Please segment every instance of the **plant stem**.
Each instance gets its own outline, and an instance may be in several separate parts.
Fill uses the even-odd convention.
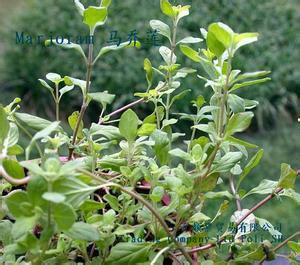
[[[241,201],[241,200],[238,194],[237,194],[233,178],[232,174],[231,173],[229,178],[230,186],[232,192],[235,197],[237,208],[238,211],[241,211],[242,210]]]
[[[275,252],[279,249],[281,248],[291,240],[296,237],[300,236],[300,231],[299,231],[295,233],[286,239],[281,243],[277,245],[277,246],[272,249],[273,252]],[[264,260],[265,262],[266,257],[262,258],[259,262],[259,264],[263,264]]]
[[[56,91],[55,97],[56,113],[56,121],[59,121],[59,95],[58,84],[56,84],[55,93]]]
[[[0,166],[0,176],[1,176],[8,182],[13,185],[18,185],[16,186],[23,185],[24,185],[28,183],[30,179],[30,177],[28,176],[22,179],[16,179],[10,176],[3,167],[4,166]]]
[[[71,146],[69,149],[69,154],[68,159],[69,161],[72,157],[74,150],[74,146],[76,142],[77,138],[77,136],[80,126],[81,122],[83,119],[83,117],[88,106],[88,98],[87,96],[89,91],[90,85],[91,76],[93,67],[93,43],[90,43],[89,45],[88,58],[87,64],[86,81],[86,86],[85,93],[83,96],[83,101],[78,119],[77,120],[76,125],[74,130],[73,135]]]
[[[269,195],[264,199],[255,205],[243,216],[235,223],[236,225],[237,226],[241,224],[250,214],[254,212],[259,208],[261,207],[277,195],[284,189],[280,188],[276,189],[273,193]],[[215,243],[210,243],[203,246],[198,247],[191,250],[187,251],[188,253],[192,253],[209,249],[215,247],[221,243],[226,239],[226,235],[224,235]],[[181,255],[181,253],[176,253],[177,256]]]
[[[136,105],[145,101],[144,100],[142,97],[141,99],[139,99],[128,104],[114,111],[107,115],[107,116],[111,117],[116,115]],[[101,125],[103,123],[103,119],[99,118],[98,124]]]

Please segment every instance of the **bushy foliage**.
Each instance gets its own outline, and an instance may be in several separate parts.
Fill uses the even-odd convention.
[[[249,190],[244,190],[244,180],[260,162],[264,152],[257,145],[239,139],[237,133],[247,130],[254,116],[253,110],[259,103],[255,100],[242,97],[236,93],[258,84],[263,84],[270,80],[268,71],[245,72],[235,68],[234,63],[241,50],[257,41],[259,33],[254,32],[238,33],[222,22],[215,22],[201,29],[202,39],[197,36],[180,36],[181,26],[190,13],[190,5],[173,5],[167,0],[160,0],[160,9],[165,22],[155,19],[150,21],[150,27],[166,39],[165,45],[161,45],[158,50],[161,59],[155,63],[150,56],[142,61],[146,79],[144,91],[134,94],[140,99],[110,112],[107,107],[117,98],[112,92],[98,89],[92,78],[97,72],[95,66],[114,54],[121,61],[120,50],[127,50],[137,53],[142,44],[137,40],[129,40],[116,45],[103,45],[96,51],[97,45],[89,44],[86,53],[79,44],[65,42],[59,43],[47,40],[44,45],[65,49],[66,54],[78,53],[78,63],[85,66],[86,78],[51,72],[39,80],[41,88],[52,97],[55,116],[52,122],[20,111],[20,98],[16,99],[5,107],[0,106],[0,194],[0,263],[62,264],[68,262],[94,264],[162,264],[172,261],[184,264],[250,264],[275,259],[275,252],[286,244],[290,249],[289,260],[295,264],[300,243],[293,241],[300,233],[299,231],[284,240],[280,231],[267,220],[257,216],[255,211],[273,199],[287,197],[299,204],[299,194],[295,190],[295,182],[299,173],[288,164],[282,163],[278,181],[263,179],[258,185]],[[85,6],[78,0],[74,0],[76,9],[90,35],[97,36],[98,30],[106,24],[112,0],[104,0],[97,6]],[[207,99],[198,94],[191,102],[192,112],[174,112],[175,107],[191,90],[183,88],[184,79],[202,80],[212,96]],[[72,133],[65,127],[66,120],[62,118],[63,98],[75,91],[80,95],[81,108],[70,115],[67,120]],[[87,110],[93,101],[102,110],[99,116],[89,127],[85,122]],[[209,230],[232,206],[236,209],[217,232]],[[190,122],[191,137],[187,138],[185,134],[174,129],[183,119]],[[152,114],[142,118],[132,109],[139,104],[148,105]],[[245,199],[255,194],[267,196],[251,208],[245,206]],[[186,56],[194,67],[203,69],[202,73],[181,63],[179,54]],[[19,146],[19,133],[25,134],[31,142],[26,146]],[[249,235],[258,235],[265,238],[259,242],[248,239]],[[207,205],[216,204],[219,208],[212,214]],[[32,160],[32,149],[37,149],[39,155]],[[25,152],[26,161],[19,161],[18,156]],[[249,149],[256,151],[249,159]],[[124,80],[129,78],[122,73]]]
[[[275,0],[262,2],[255,0],[246,1],[232,0],[211,0],[202,2],[192,1],[193,11],[179,34],[185,35],[192,34],[199,37],[199,25],[207,26],[214,21],[221,20],[230,25],[236,25],[236,30],[241,32],[248,31],[252,28],[259,28],[260,41],[255,48],[251,47],[243,49],[235,62],[235,66],[246,71],[251,71],[255,69],[267,69],[272,71],[272,81],[259,89],[254,88],[248,91],[244,95],[257,98],[262,103],[258,113],[258,126],[262,129],[270,123],[275,125],[279,117],[283,120],[290,120],[288,113],[296,114],[299,94],[299,83],[300,77],[298,63],[300,58],[297,47],[300,45],[298,36],[299,28],[299,3],[295,1],[288,1]],[[15,32],[23,31],[33,36],[41,34],[48,35],[52,32],[56,35],[85,35],[85,31],[74,12],[74,8],[68,1],[58,0],[28,1],[28,7],[20,11],[17,16],[8,20],[3,33],[5,46],[3,66],[1,70],[2,90],[7,91],[17,91],[17,93],[25,96],[25,102],[40,98],[41,92],[40,86],[36,82],[37,78],[44,75],[50,71],[56,71],[66,75],[77,75],[84,79],[83,66],[77,63],[79,57],[68,58],[66,54],[56,49],[45,49],[42,45],[34,46],[15,45]],[[143,91],[145,87],[141,65],[148,52],[155,56],[157,47],[144,47],[139,52],[125,51],[121,56],[127,60],[120,60],[119,56],[113,55],[104,59],[104,63],[96,66],[97,75],[93,76],[96,87],[108,90],[118,95],[118,99],[113,106],[118,107],[131,99],[134,92]],[[97,40],[103,44],[109,40],[111,31],[116,30],[121,38],[126,39],[129,32],[136,29],[139,37],[145,38],[150,28],[144,21],[162,17],[157,11],[159,7],[159,1],[147,1],[129,0],[120,2],[110,10],[114,17],[109,18],[109,26],[105,26],[100,36]],[[191,95],[185,99],[185,103],[178,107],[178,111],[187,111],[188,102],[197,94],[202,85],[192,80],[186,80],[184,85],[193,89]],[[67,97],[66,102],[73,106],[79,104],[75,97]],[[202,89],[203,96],[208,96],[211,91]],[[138,13],[134,11],[137,5],[142,7]],[[253,60],[243,63],[249,55]],[[93,1],[83,1],[84,4],[91,4]],[[47,115],[51,114],[50,110],[46,107]],[[124,80],[122,73],[128,78]],[[91,117],[96,110],[90,112]],[[45,101],[49,100],[45,94]],[[67,107],[65,111],[71,111]],[[157,55],[154,60],[158,61]],[[41,56],[44,60],[40,61]]]

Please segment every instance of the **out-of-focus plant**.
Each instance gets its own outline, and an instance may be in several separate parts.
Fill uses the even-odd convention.
[[[259,163],[264,152],[260,148],[252,158],[248,160],[248,149],[258,149],[256,145],[239,139],[236,134],[245,131],[249,126],[254,115],[252,111],[259,102],[236,95],[238,91],[270,80],[268,71],[244,72],[234,68],[233,62],[241,48],[258,40],[258,33],[237,33],[224,23],[219,22],[210,24],[207,30],[201,27],[202,38],[189,36],[178,38],[181,23],[190,13],[190,5],[173,5],[167,0],[160,0],[160,9],[169,21],[150,20],[151,28],[167,39],[168,45],[162,45],[158,50],[162,58],[160,66],[154,66],[150,59],[144,59],[147,87],[144,93],[136,93],[139,99],[110,113],[106,110],[116,96],[105,91],[91,93],[93,70],[94,65],[117,49],[139,47],[141,43],[132,40],[116,45],[102,47],[96,54],[94,44],[90,42],[87,57],[80,44],[46,41],[47,46],[55,44],[61,48],[70,49],[79,53],[86,68],[86,79],[82,80],[72,76],[49,73],[45,76],[51,84],[40,78],[40,82],[53,96],[56,120],[52,122],[33,115],[19,112],[20,99],[16,99],[6,107],[0,107],[0,188],[2,193],[0,203],[0,261],[4,263],[15,263],[30,262],[34,264],[50,263],[83,262],[90,264],[163,264],[170,260],[184,264],[250,264],[274,259],[278,249],[287,244],[291,251],[288,257],[291,262],[295,262],[300,244],[291,240],[299,236],[299,231],[273,247],[282,235],[270,222],[255,215],[255,211],[274,198],[289,197],[299,203],[299,194],[293,189],[298,173],[287,164],[282,164],[279,181],[263,179],[259,185],[247,191],[242,189],[244,180]],[[213,92],[208,102],[199,94],[191,103],[195,113],[175,113],[174,108],[191,90],[181,90],[183,80],[198,71],[181,65],[177,57],[180,51],[203,68],[206,75],[197,75]],[[85,6],[78,0],[74,0],[75,5],[91,36],[95,35],[98,28],[106,23],[111,0],[102,0],[99,6]],[[60,119],[60,99],[65,94],[74,92],[74,88],[79,88],[82,96],[81,110],[73,113],[67,120],[73,132],[70,136]],[[230,204],[236,204],[236,210],[227,221],[224,233],[216,235],[201,228],[216,224],[220,217],[225,215]],[[253,227],[267,227],[273,241],[251,242],[244,239],[254,231]],[[101,106],[101,116],[89,127],[84,124],[86,111],[93,100]],[[184,119],[191,122],[191,139],[186,139],[185,134],[174,130],[174,125]],[[142,120],[132,109],[136,104],[149,104],[152,108],[152,113]],[[254,194],[267,196],[248,210],[243,199]],[[223,200],[214,216],[207,213],[206,204],[218,198]],[[18,144],[20,131],[31,140],[25,150]],[[187,45],[205,42],[205,48],[196,50]],[[20,162],[16,157],[24,152],[27,160]],[[33,148],[37,149],[39,156],[31,161]],[[178,149],[174,145],[174,140],[182,142]],[[227,184],[228,188],[220,190],[221,183]],[[223,255],[224,247],[228,255]],[[122,113],[119,119],[113,118]]]

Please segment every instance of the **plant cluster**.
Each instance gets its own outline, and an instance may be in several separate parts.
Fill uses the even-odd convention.
[[[86,66],[86,80],[50,73],[46,75],[47,81],[40,79],[40,83],[52,94],[57,120],[50,121],[19,111],[20,99],[16,99],[8,106],[0,108],[0,171],[1,179],[0,222],[0,260],[5,263],[58,264],[84,262],[88,264],[163,264],[168,260],[181,264],[250,264],[275,259],[275,251],[287,243],[291,251],[288,257],[292,263],[296,263],[296,255],[299,251],[300,244],[291,240],[300,234],[296,233],[274,247],[268,239],[261,243],[245,242],[243,236],[250,234],[254,225],[266,227],[274,239],[282,236],[269,221],[254,215],[255,211],[273,198],[290,197],[299,203],[299,194],[293,189],[298,173],[287,164],[282,164],[279,181],[263,180],[259,185],[248,191],[242,189],[244,180],[259,163],[264,152],[260,148],[252,158],[248,158],[248,149],[259,149],[256,145],[237,138],[236,133],[246,131],[254,115],[252,111],[259,102],[238,96],[235,92],[245,87],[269,81],[268,71],[244,73],[234,67],[234,59],[240,48],[258,40],[258,33],[236,33],[228,26],[220,22],[209,25],[208,30],[201,28],[201,37],[188,37],[178,40],[177,35],[181,21],[189,14],[190,5],[173,5],[167,0],[160,0],[161,12],[168,18],[170,25],[158,20],[150,20],[150,26],[169,41],[169,46],[162,46],[158,49],[162,59],[160,66],[153,66],[148,57],[144,62],[147,84],[146,92],[135,94],[139,99],[108,114],[107,107],[116,97],[106,91],[91,93],[94,64],[117,49],[140,47],[140,43],[125,42],[121,44],[102,47],[95,55],[93,43],[89,44],[87,55],[81,45],[65,43],[57,46],[79,52]],[[179,51],[198,64],[207,72],[205,76],[197,75],[213,93],[208,103],[201,94],[191,102],[195,113],[174,113],[171,108],[191,91],[180,89],[183,78],[196,75],[197,70],[181,66],[177,59]],[[92,37],[98,28],[106,23],[111,0],[102,0],[100,5],[84,7],[79,0],[74,0],[75,4]],[[82,95],[82,105],[80,111],[73,112],[68,119],[71,135],[60,117],[60,105],[63,95],[79,88]],[[228,227],[222,235],[217,236],[209,231],[194,231],[193,227],[198,224],[202,227],[216,223],[228,210],[231,203],[236,204],[236,210],[227,222]],[[91,101],[97,102],[101,108],[100,119],[89,126],[84,125],[84,116]],[[174,131],[174,125],[184,119],[191,122],[191,136],[188,140],[183,133]],[[262,194],[267,196],[250,209],[242,206],[243,199],[253,194]],[[132,109],[136,104],[151,104],[153,112],[142,119]],[[213,216],[207,213],[207,205],[215,202],[222,199],[219,209]],[[180,242],[179,237],[188,238],[193,236],[198,239],[210,238],[207,243]],[[25,149],[18,144],[20,131],[29,137],[30,142]],[[202,42],[204,47],[196,51],[188,45]],[[35,147],[40,156],[32,159],[32,152]],[[19,161],[18,156],[24,153],[26,160]],[[220,190],[225,184],[229,189]],[[119,120],[113,118],[121,113]],[[45,45],[54,45],[49,40]]]

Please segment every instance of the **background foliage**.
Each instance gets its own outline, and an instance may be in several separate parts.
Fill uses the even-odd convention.
[[[287,122],[299,114],[300,78],[299,62],[300,58],[299,48],[300,42],[300,3],[296,0],[271,0],[267,1],[251,0],[192,0],[192,15],[187,18],[185,26],[186,36],[190,31],[195,38],[200,35],[198,24],[207,27],[211,22],[220,21],[233,26],[239,32],[258,30],[261,34],[259,42],[242,50],[235,62],[237,68],[249,71],[256,69],[271,69],[273,81],[262,85],[259,89],[249,88],[245,92],[249,98],[257,98],[261,103],[258,113],[257,127],[267,130],[277,123]],[[53,47],[47,49],[41,45],[15,45],[15,31],[22,31],[34,36],[41,34],[48,35],[52,32],[56,35],[85,35],[85,29],[71,1],[59,0],[29,0],[24,3],[16,1],[17,7],[13,15],[3,17],[1,30],[1,52],[0,87],[3,103],[8,102],[15,96],[24,97],[23,108],[32,113],[42,106],[45,113],[39,113],[40,116],[53,116],[52,107],[47,108],[45,103],[50,101],[50,97],[37,81],[49,72],[56,72],[84,79],[84,65],[81,65],[79,55]],[[103,58],[103,62],[96,66],[93,82],[95,91],[107,90],[118,95],[113,107],[117,108],[132,99],[133,92],[145,91],[146,85],[142,65],[147,53],[153,62],[160,59],[155,47],[144,47],[139,50],[123,50]],[[280,162],[288,162],[296,168],[300,145],[296,142],[299,137],[299,126],[267,133],[248,137],[258,139],[266,150],[262,164],[254,173],[249,185],[255,186],[262,177],[276,178]],[[117,30],[121,38],[125,41],[130,30],[137,29],[138,36],[145,37],[149,28],[148,23],[150,19],[162,17],[159,11],[159,1],[133,0],[120,1],[116,0],[116,4],[112,5],[109,20],[98,42],[103,43],[109,40],[111,30]],[[297,229],[299,223],[295,217],[296,205],[289,201],[284,201],[275,208],[259,213],[272,222],[284,214],[285,220],[289,219],[289,226],[283,224],[283,233],[286,234]],[[189,77],[183,87],[192,89],[191,96],[186,98],[186,102],[175,107],[180,111],[187,110],[191,98],[199,94],[209,95],[200,81]],[[64,99],[66,108],[63,115],[68,116],[73,108],[80,105],[80,98],[77,93],[72,93]],[[99,109],[95,106],[90,108],[88,117],[93,121],[99,113]],[[95,0],[81,2],[85,4],[95,4]],[[181,61],[186,60],[187,65],[191,64],[186,58],[180,58]],[[284,209],[284,212],[279,212],[277,208]],[[139,12],[134,11],[139,4]],[[140,111],[144,111],[143,107],[139,105]],[[249,57],[247,64],[242,63]]]

